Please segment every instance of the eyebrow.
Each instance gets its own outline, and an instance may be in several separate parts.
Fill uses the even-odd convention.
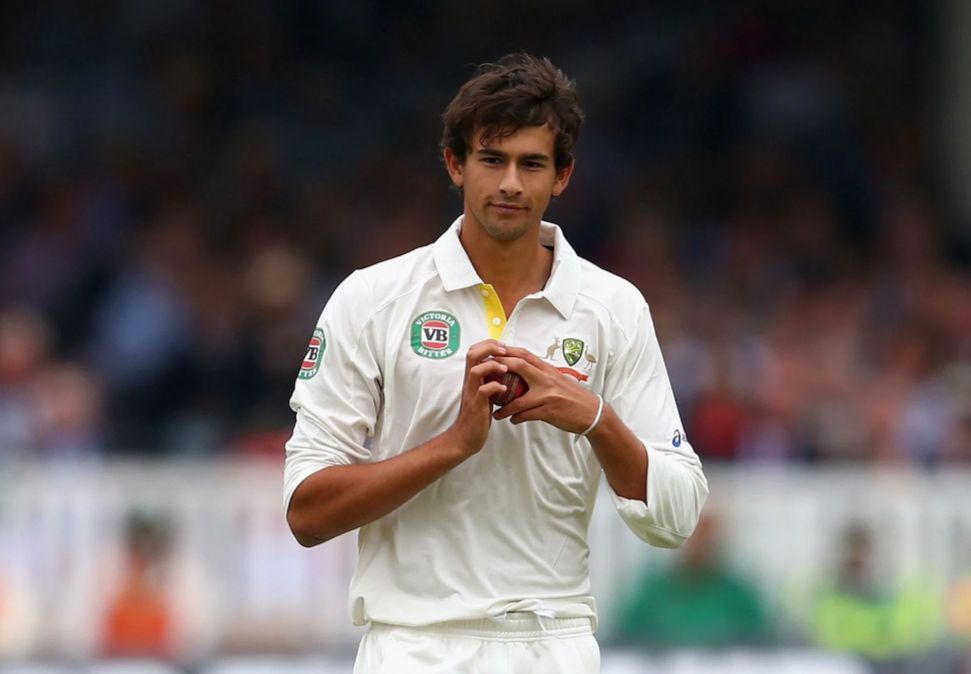
[[[502,158],[508,158],[508,153],[493,149],[481,148],[475,151],[477,154]],[[529,153],[519,157],[520,160],[535,161],[549,161],[552,159],[549,156],[542,153]]]

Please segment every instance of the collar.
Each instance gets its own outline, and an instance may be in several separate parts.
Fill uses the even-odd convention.
[[[580,287],[580,260],[557,225],[549,222],[541,221],[540,244],[553,247],[554,258],[550,277],[540,295],[548,300],[565,319],[570,317]],[[450,291],[478,285],[483,283],[473,266],[459,238],[463,216],[459,216],[433,245],[433,253],[436,266],[445,290]]]

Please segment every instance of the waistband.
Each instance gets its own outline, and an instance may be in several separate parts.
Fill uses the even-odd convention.
[[[529,641],[553,638],[563,638],[593,634],[592,619],[585,617],[563,618],[548,617],[531,613],[517,612],[494,618],[448,621],[413,627],[373,622],[371,629],[376,631],[405,630],[441,636],[462,637],[493,641]]]

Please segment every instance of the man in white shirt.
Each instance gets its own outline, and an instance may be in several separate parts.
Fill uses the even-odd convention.
[[[565,191],[575,166],[572,151],[582,120],[573,83],[547,60],[518,54],[481,68],[459,91],[444,114],[443,154],[449,176],[463,196],[464,212],[435,243],[353,273],[339,286],[324,309],[299,374],[291,404],[296,414],[295,432],[286,447],[285,502],[288,523],[300,544],[312,546],[359,527],[359,559],[351,587],[351,612],[355,624],[372,624],[358,651],[355,674],[414,672],[597,672],[596,609],[589,584],[587,530],[602,470],[620,516],[639,537],[656,546],[678,547],[693,531],[708,491],[700,462],[685,438],[646,302],[630,283],[578,257],[557,226],[541,220],[550,200]],[[517,372],[530,387],[524,395],[494,410],[489,398],[506,387],[486,377]]]

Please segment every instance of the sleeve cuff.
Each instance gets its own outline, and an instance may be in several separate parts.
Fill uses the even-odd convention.
[[[648,455],[647,485],[646,489],[647,499],[646,503],[637,499],[631,499],[618,495],[608,483],[608,489],[617,512],[634,534],[649,544],[657,547],[672,548],[678,547],[686,540],[687,536],[679,534],[663,524],[665,507],[659,501],[662,495],[661,491],[666,487],[671,489],[677,476],[671,474],[676,466],[670,466],[667,457],[645,445]]]

